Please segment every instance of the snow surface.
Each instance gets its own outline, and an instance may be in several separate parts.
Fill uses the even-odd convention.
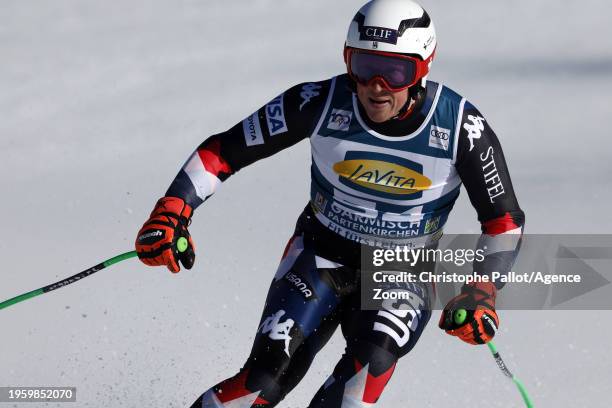
[[[0,4],[0,212],[2,219],[0,300],[66,277],[121,252],[131,250],[136,231],[191,151],[207,136],[226,129],[293,84],[326,78],[343,71],[341,51],[347,24],[361,2],[342,0],[169,1],[3,0]],[[248,355],[268,285],[296,218],[308,198],[309,145],[305,142],[236,174],[197,213],[191,230],[198,248],[196,268],[176,275],[144,267],[135,260],[126,261],[76,284],[0,311],[0,386],[78,386],[78,407],[185,407],[215,382],[235,373]],[[609,210],[612,140],[604,121],[611,113],[612,64],[610,3],[596,0],[573,2],[552,0],[499,2],[483,1],[425,3],[436,24],[440,43],[431,78],[442,81],[474,101],[500,135],[530,233],[609,233],[612,217]],[[610,311],[505,311],[497,344],[508,365],[526,384],[538,407],[608,407],[612,388],[612,354],[607,349],[611,338]],[[503,377],[485,348],[465,345],[436,329],[438,311],[413,352],[401,361],[378,407],[523,406],[514,385]],[[304,407],[332,369],[344,346],[338,333],[318,357],[302,383],[280,405],[284,407]],[[447,232],[478,232],[475,214],[464,193],[449,223]]]

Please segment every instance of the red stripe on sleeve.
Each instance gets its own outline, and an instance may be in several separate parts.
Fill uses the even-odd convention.
[[[510,214],[511,213],[505,213],[503,216],[487,221],[482,224],[484,229],[484,233],[488,235],[498,235],[520,227],[516,224]]]
[[[220,144],[219,140],[214,140],[204,148],[198,150],[199,157],[204,165],[205,169],[210,173],[218,177],[220,172],[221,173],[231,174],[231,169],[228,163],[221,157],[220,152]]]

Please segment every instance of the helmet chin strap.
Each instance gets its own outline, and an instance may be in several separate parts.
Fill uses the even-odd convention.
[[[408,99],[404,105],[399,110],[397,115],[393,117],[393,119],[402,120],[406,119],[407,117],[411,115],[415,108],[419,99],[423,97],[424,91],[423,93],[424,88],[420,84],[409,88],[409,95]]]
[[[416,104],[416,100],[414,98],[410,97],[409,97],[408,101],[405,103],[403,107],[399,110],[397,115],[393,117],[393,119],[402,120],[408,117],[412,112],[413,111]]]

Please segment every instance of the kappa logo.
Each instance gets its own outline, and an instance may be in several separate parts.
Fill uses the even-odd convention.
[[[246,145],[249,146],[260,145],[264,143],[264,141],[257,112],[256,112],[242,121],[243,131],[245,138]]]
[[[398,34],[398,30],[381,27],[369,26],[364,26],[360,33],[360,41],[372,41],[383,42],[393,44],[397,44]]]
[[[288,131],[284,114],[284,107],[283,103],[284,99],[284,94],[281,94],[266,105],[266,119],[270,136],[274,136],[278,134],[283,133]]]
[[[348,131],[352,118],[352,112],[344,110],[334,108],[331,113],[328,123],[327,128],[331,130],[344,131]]]
[[[441,149],[447,151],[449,147],[449,142],[451,130],[432,125],[430,129],[429,146]]]
[[[314,83],[309,83],[302,86],[302,90],[300,95],[303,100],[299,108],[300,112],[304,106],[313,98],[321,94],[318,90],[322,88],[322,86]]]
[[[293,327],[295,321],[291,319],[286,319],[283,323],[279,320],[287,313],[283,310],[279,310],[279,311],[268,317],[264,321],[258,329],[263,334],[268,334],[269,338],[273,340],[280,340],[284,341],[284,350],[288,357],[290,356],[289,349],[289,345],[291,340],[290,331]]]
[[[465,123],[463,126],[464,129],[468,131],[468,137],[470,144],[469,151],[472,151],[474,147],[474,139],[480,139],[482,135],[482,131],[484,130],[484,118],[479,116],[468,115],[468,120],[472,122],[472,124]]]

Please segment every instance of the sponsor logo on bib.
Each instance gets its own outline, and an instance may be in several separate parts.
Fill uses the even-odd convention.
[[[348,131],[349,129],[352,118],[352,112],[344,110],[334,108],[331,113],[329,119],[328,123],[327,128],[331,130]]]
[[[432,125],[430,128],[429,142],[429,146],[441,149],[448,151],[450,135],[451,131],[448,129]]]
[[[399,195],[409,195],[417,193],[427,189],[431,186],[432,182],[429,178],[414,170],[400,164],[381,160],[354,159],[350,159],[334,164],[333,169],[348,185],[353,184],[370,190]]]

